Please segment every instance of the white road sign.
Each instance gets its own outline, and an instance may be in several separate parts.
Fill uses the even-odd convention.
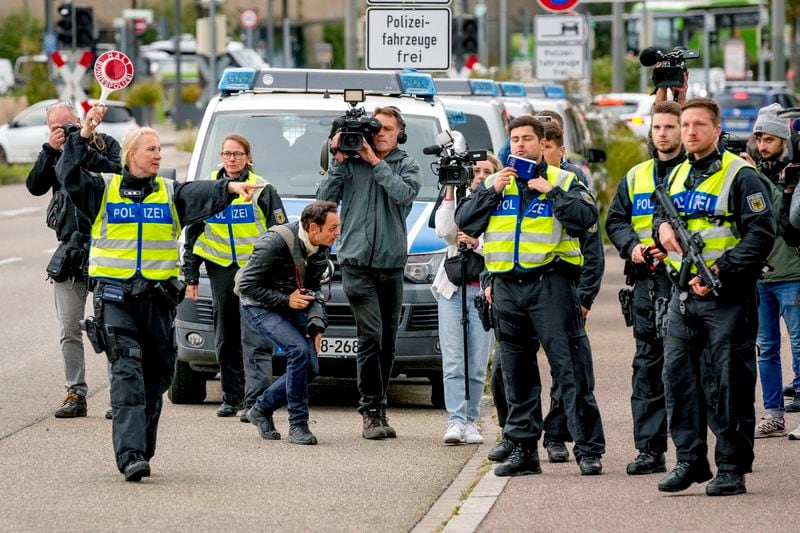
[[[407,68],[447,71],[450,67],[451,51],[451,14],[449,8],[412,9],[392,8],[367,8],[366,30],[366,68],[373,70],[397,70]]]
[[[537,43],[562,42],[577,42],[581,43],[586,42],[588,35],[586,20],[582,15],[541,15],[535,17],[535,39]]]
[[[543,45],[537,44],[535,51],[536,59],[536,78],[542,80],[552,80],[581,79],[585,77],[585,68],[584,45],[573,45],[562,44],[556,45]]]

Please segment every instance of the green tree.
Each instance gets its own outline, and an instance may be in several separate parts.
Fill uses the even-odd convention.
[[[326,23],[323,27],[323,37],[324,41],[330,43],[332,47],[332,63],[331,67],[337,69],[343,69],[345,65],[344,28],[343,23]]]
[[[610,56],[602,56],[592,60],[592,89],[595,94],[610,92],[612,85],[612,61]],[[641,66],[637,58],[624,58],[624,68],[625,92],[638,92],[639,88],[639,79]]]
[[[13,63],[18,56],[39,53],[43,45],[43,23],[32,15],[26,8],[0,18],[0,58],[7,58]]]

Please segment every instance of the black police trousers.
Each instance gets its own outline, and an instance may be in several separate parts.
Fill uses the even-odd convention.
[[[142,459],[149,460],[155,455],[158,424],[161,410],[163,393],[170,387],[174,372],[176,354],[173,343],[175,306],[155,291],[148,291],[135,296],[127,294],[122,302],[103,298],[104,286],[101,282],[96,288],[94,300],[95,317],[102,317],[108,337],[107,351],[111,367],[112,438],[117,465],[121,473],[129,462]]]
[[[359,412],[385,407],[387,403],[387,393],[393,365],[403,297],[403,269],[379,269],[342,265],[342,279],[343,289],[354,314],[359,342],[357,357],[357,384],[360,395]]]
[[[632,380],[631,406],[633,422],[634,443],[637,450],[663,454],[667,449],[667,418],[663,379],[663,340],[658,337],[656,329],[655,303],[658,298],[669,299],[672,284],[665,272],[660,269],[646,279],[635,281],[633,300],[634,322],[633,326],[636,348],[632,364],[633,371]]]
[[[670,433],[676,449],[678,461],[697,462],[707,461],[707,424],[716,436],[715,462],[720,472],[747,473],[752,467],[755,424],[755,411],[757,310],[755,284],[745,287],[736,286],[736,294],[726,301],[711,297],[702,298],[690,293],[683,302],[677,290],[673,290],[668,313],[668,334],[664,342],[664,368],[663,373]]]
[[[234,287],[234,277],[239,268],[235,263],[225,267],[216,264],[208,260],[204,260],[210,282],[214,304],[214,328],[216,357],[220,368],[220,383],[223,395],[223,402],[237,408],[243,403],[244,391],[244,368],[242,352],[242,338],[240,326],[240,318],[239,299],[233,291]]]
[[[586,457],[599,457],[606,451],[600,411],[593,395],[594,379],[590,352],[580,347],[586,337],[575,287],[569,278],[557,270],[549,270],[518,277],[496,275],[493,285],[494,306],[497,319],[497,332],[500,343],[501,361],[504,388],[508,404],[508,415],[504,428],[504,437],[533,449],[542,435],[541,382],[536,355],[540,343],[544,348],[556,386],[556,395],[563,403],[569,432],[575,440],[574,454],[577,460]]]

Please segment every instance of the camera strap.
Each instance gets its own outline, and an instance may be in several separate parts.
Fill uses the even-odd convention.
[[[303,289],[306,269],[306,263],[297,243],[296,238],[291,229],[284,225],[275,225],[268,230],[276,233],[282,238],[290,250],[295,266],[295,276],[298,289]]]

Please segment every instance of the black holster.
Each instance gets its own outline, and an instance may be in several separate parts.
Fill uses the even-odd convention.
[[[483,292],[482,292],[474,296],[473,303],[478,312],[484,331],[490,331],[493,326],[493,322],[491,304],[489,304]]]
[[[669,299],[664,297],[658,297],[654,303],[655,324],[656,330],[656,338],[666,338],[669,324],[668,317],[668,313]]]
[[[85,331],[95,352],[100,353],[106,351],[108,347],[104,325],[100,320],[92,316],[80,321],[80,328]]]
[[[624,287],[618,292],[618,297],[621,307],[622,314],[625,320],[626,327],[631,327],[634,325],[633,288],[629,287]]]

